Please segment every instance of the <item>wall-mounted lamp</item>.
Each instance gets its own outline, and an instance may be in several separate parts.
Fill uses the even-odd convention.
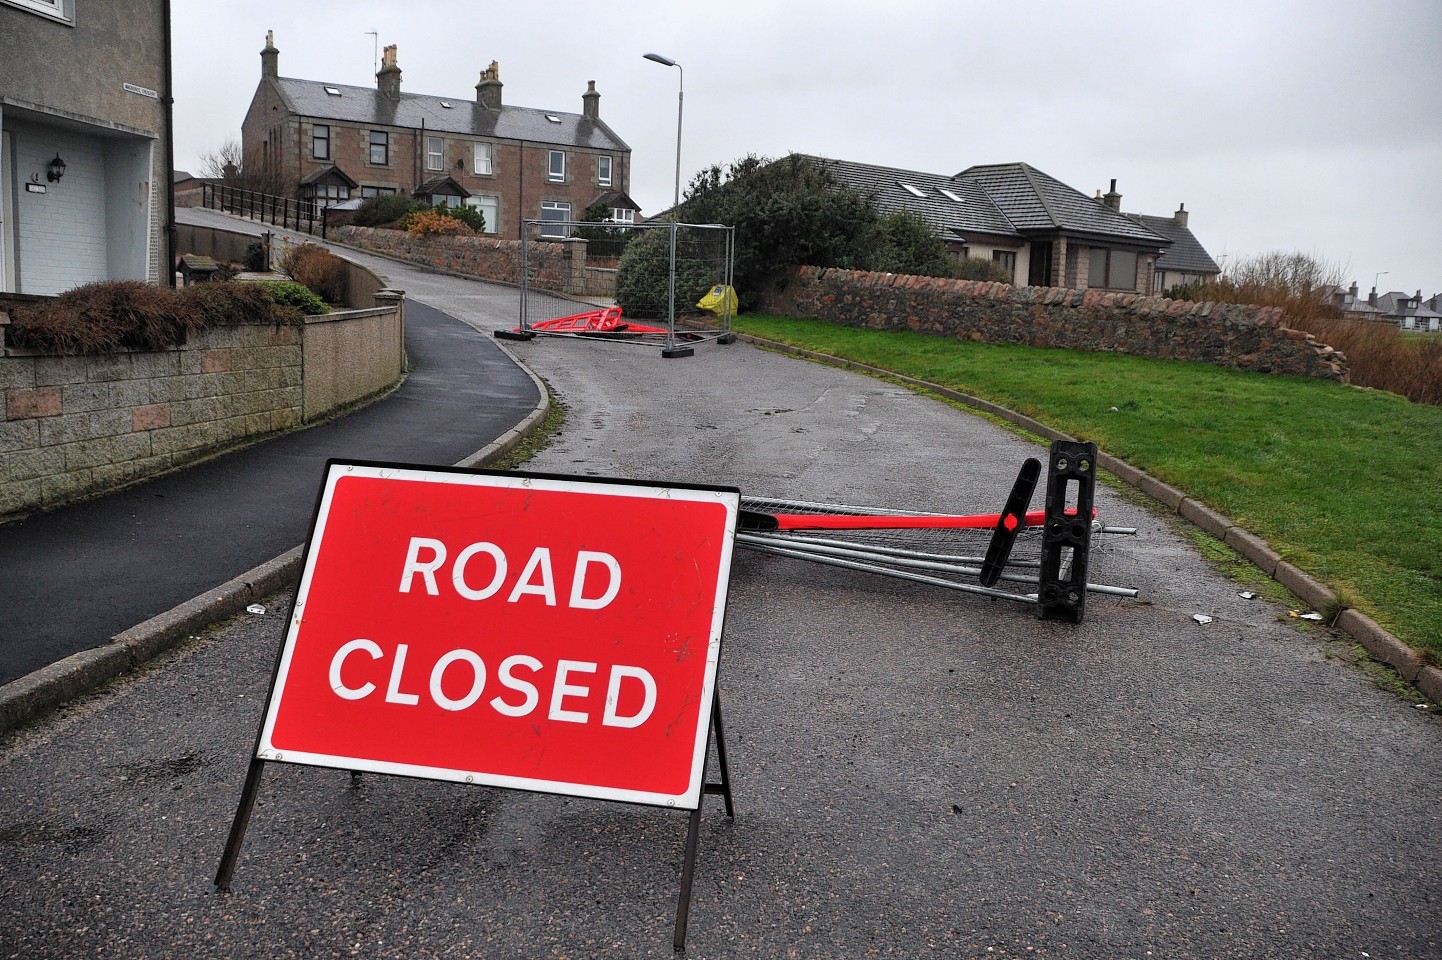
[[[64,175],[67,166],[57,153],[55,157],[48,165],[46,174],[48,182],[59,182]]]

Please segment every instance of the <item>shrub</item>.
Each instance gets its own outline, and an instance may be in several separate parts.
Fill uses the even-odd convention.
[[[262,281],[253,285],[264,289],[272,304],[285,308],[294,308],[304,315],[317,315],[329,312],[329,306],[308,287],[298,283],[283,281]]]
[[[408,234],[418,239],[432,236],[470,236],[475,231],[461,219],[437,209],[426,208],[422,210],[414,211],[406,215],[401,224]]]
[[[360,205],[351,221],[355,226],[378,227],[393,227],[413,209],[422,209],[427,206],[424,202],[399,194],[392,194],[368,198]]]
[[[956,262],[954,275],[962,279],[1004,283],[1011,284],[1014,280],[1010,271],[996,261],[984,258],[969,257]]]
[[[202,327],[209,327],[241,323],[264,324],[284,319],[292,315],[277,311],[275,301],[264,283],[212,282],[193,285],[180,291],[180,295],[189,301]]]
[[[104,281],[80,286],[49,300],[11,309],[12,322],[7,338],[16,345],[61,354],[103,354],[125,349],[163,349],[184,343],[189,332],[201,327],[204,321],[192,302],[171,289],[135,281]]]
[[[898,210],[880,219],[877,225],[878,236],[872,269],[879,272],[945,277],[955,276],[957,272],[957,261],[947,253],[945,245],[937,233],[924,219],[906,210]]]
[[[462,205],[453,207],[449,206],[440,206],[431,208],[436,212],[463,222],[474,232],[479,233],[484,231],[486,223],[484,214],[477,208]]]
[[[345,265],[341,259],[320,245],[305,243],[287,250],[280,263],[280,269],[298,283],[302,284],[324,300],[333,303],[343,303],[345,298]]]
[[[256,239],[248,244],[245,252],[244,261],[245,270],[253,272],[266,272],[268,269],[266,244]]]
[[[626,314],[639,319],[667,317],[670,291],[670,230],[655,229],[642,232],[626,248],[619,262],[616,284],[616,301]],[[691,250],[692,245],[678,237],[676,268],[675,300],[677,312],[693,312],[692,307],[718,280],[715,263],[708,254],[710,250]]]

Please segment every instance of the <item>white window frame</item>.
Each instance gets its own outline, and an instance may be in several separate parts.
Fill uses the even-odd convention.
[[[324,124],[312,124],[312,158],[319,160],[331,160],[331,126]],[[326,149],[323,154],[316,151],[316,144],[323,141]],[[317,131],[325,131],[323,136]]]
[[[484,142],[474,142],[473,171],[474,175],[489,176],[493,175],[494,169],[493,144]]]
[[[485,218],[485,224],[482,232],[488,234],[498,234],[499,206],[499,197],[488,195],[474,195],[466,199],[465,204],[469,207],[479,210]]]
[[[567,201],[541,201],[541,220],[549,222],[555,222],[545,214],[549,211],[558,212],[565,214],[558,220],[563,221],[571,221],[571,204]],[[558,228],[557,232],[551,232],[546,222],[540,226],[540,236],[551,238],[563,238],[568,236],[566,227]]]
[[[562,150],[550,150],[548,160],[548,180],[555,182],[564,182],[566,178],[566,152]]]
[[[597,182],[599,186],[611,186],[613,181],[614,160],[611,156],[604,155],[597,158]]]
[[[390,136],[388,131],[368,130],[367,143],[368,147],[367,156],[367,164],[374,166],[390,167]],[[374,161],[375,151],[378,146],[384,151],[384,160],[378,162]],[[378,134],[383,140],[378,144],[375,139]]]
[[[427,135],[426,140],[426,171],[436,172],[444,170],[445,166],[444,156],[445,146],[443,137]]]
[[[615,223],[630,224],[634,224],[636,211],[628,208],[612,208],[610,211],[609,221]]]
[[[75,21],[74,0],[0,0],[0,2],[73,26]]]

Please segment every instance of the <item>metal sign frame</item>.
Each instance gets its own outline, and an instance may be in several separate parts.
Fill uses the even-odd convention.
[[[301,581],[288,616],[247,777],[215,882],[223,892],[229,886],[266,763],[279,762],[509,788],[691,811],[676,931],[677,950],[684,942],[702,806],[707,793],[724,796],[727,816],[734,817],[716,684],[733,545],[741,498],[737,489],[389,463],[328,461],[303,558]],[[542,661],[519,654],[521,676],[494,667],[495,643],[477,639],[436,659],[426,685],[424,660],[451,643],[426,638],[427,627],[455,629],[456,617],[489,621],[487,635],[517,639],[517,623],[536,624],[534,651],[555,659],[549,696],[541,696]],[[598,782],[583,776],[596,745],[630,735],[651,744],[630,771],[609,757]],[[506,562],[506,548],[549,533],[563,549],[577,547],[572,562],[538,545],[525,564]],[[574,627],[583,621],[612,632],[591,663],[563,658],[567,651],[596,648],[596,636]],[[654,593],[679,589],[692,596],[685,615],[656,616],[674,598]],[[442,539],[405,533],[447,534],[464,529],[466,548],[449,554]],[[708,782],[707,765],[714,734],[721,781]],[[407,675],[405,638],[414,643],[422,668]],[[566,664],[592,679],[595,687],[567,683]],[[511,723],[543,700],[549,700],[549,714]],[[672,722],[641,729],[657,705]],[[428,604],[439,611],[433,624],[415,614]],[[523,760],[540,772],[518,777],[513,766]],[[598,726],[579,708],[588,701],[602,718]],[[387,654],[373,637],[392,643],[389,668],[381,660]],[[622,667],[617,649],[645,665]],[[515,748],[500,745],[508,723]],[[691,562],[676,564],[677,550],[688,551]],[[610,665],[609,687],[598,667]]]

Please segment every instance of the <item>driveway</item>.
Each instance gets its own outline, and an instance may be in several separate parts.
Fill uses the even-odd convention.
[[[1037,621],[1025,607],[744,551],[735,562],[720,675],[737,818],[707,804],[687,951],[692,957],[1439,957],[1442,945],[1442,724],[1370,682],[1321,631],[1301,632],[1282,608],[1241,597],[1165,519],[1104,487],[1097,498],[1105,521],[1140,529],[1094,557],[1093,579],[1140,588],[1140,600],[1093,598],[1082,626]],[[209,885],[238,799],[284,617],[283,595],[132,678],[6,741],[0,754],[0,957],[669,957],[686,818],[660,809],[270,765],[229,895]],[[559,473],[734,484],[748,495],[946,510],[998,509],[1019,464],[1042,450],[984,420],[886,383],[741,345],[705,345],[690,359],[662,359],[652,347],[538,339],[512,347],[568,408],[563,432],[528,468]],[[515,323],[514,291],[375,262],[408,295],[489,332]]]

